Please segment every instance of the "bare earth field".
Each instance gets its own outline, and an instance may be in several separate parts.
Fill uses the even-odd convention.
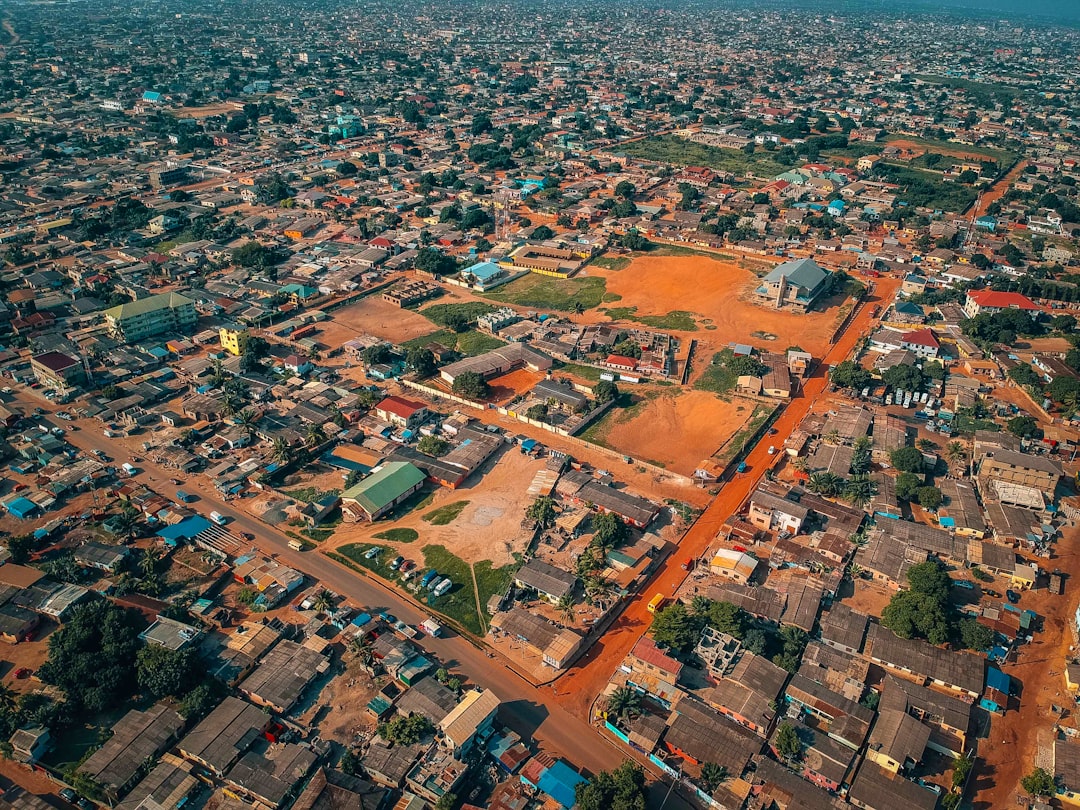
[[[370,334],[393,343],[403,342],[435,332],[439,328],[426,318],[412,310],[400,308],[382,299],[381,295],[374,294],[356,303],[341,308],[332,313],[332,318],[320,324],[319,342],[335,348],[362,333]]]
[[[511,448],[484,467],[482,478],[478,472],[458,490],[438,489],[430,503],[414,510],[398,521],[378,521],[373,524],[342,524],[335,532],[331,541],[335,547],[349,543],[376,542],[394,548],[405,557],[422,562],[421,548],[431,544],[442,545],[466,562],[473,563],[489,559],[496,567],[513,562],[512,553],[524,551],[529,536],[519,528],[525,509],[531,500],[526,493],[528,486],[536,472],[544,467],[544,461],[523,455]],[[469,501],[460,515],[445,526],[437,526],[423,520],[422,516],[435,509],[458,501]],[[411,543],[397,544],[382,540],[372,540],[372,535],[398,526],[412,528],[419,532],[419,538]]]
[[[637,307],[637,315],[664,315],[673,311],[685,310],[697,314],[704,329],[693,333],[694,339],[718,348],[736,341],[779,351],[791,345],[799,345],[816,355],[822,354],[836,320],[836,310],[804,314],[777,312],[756,305],[747,300],[757,277],[736,264],[698,255],[684,256],[651,257],[646,255],[635,258],[628,267],[620,271],[609,271],[593,268],[590,273],[606,278],[608,292],[619,296],[618,307]],[[756,331],[777,336],[775,340],[763,340],[752,336]]]
[[[744,424],[753,412],[752,407],[740,402],[725,402],[710,392],[689,390],[680,393],[676,390],[670,394],[664,393],[632,409],[627,419],[624,411],[616,411],[606,424],[601,425],[599,438],[606,445],[632,457],[662,465],[669,470],[688,476],[692,474],[701,460],[711,455]]]
[[[544,379],[545,375],[524,369],[520,369],[498,377],[492,378],[489,382],[491,389],[491,394],[487,399],[491,402],[504,402],[532,389],[537,383]]]
[[[226,115],[239,109],[237,105],[229,102],[220,103],[196,107],[181,107],[174,111],[174,115],[179,118],[193,118],[198,119],[210,117],[218,115]]]

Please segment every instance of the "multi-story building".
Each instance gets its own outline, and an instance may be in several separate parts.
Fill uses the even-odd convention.
[[[198,315],[193,301],[177,293],[165,293],[112,307],[104,311],[109,330],[115,337],[131,342],[169,332],[190,332],[198,322]]]
[[[51,351],[31,357],[31,368],[36,379],[43,385],[52,387],[62,391],[80,386],[85,380],[84,369],[81,361],[61,352]]]

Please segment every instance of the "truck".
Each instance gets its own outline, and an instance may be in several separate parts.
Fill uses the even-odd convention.
[[[432,617],[428,617],[420,626],[420,629],[433,638],[437,638],[441,635],[442,629],[442,624]]]
[[[653,597],[648,604],[647,608],[650,613],[654,613],[658,610],[663,608],[669,598],[663,594],[658,592]]]
[[[290,539],[287,544],[289,548],[298,551],[303,551],[305,546],[304,542],[300,540],[294,539]]]
[[[176,498],[183,503],[188,503],[194,500],[194,496],[182,490],[176,490]]]
[[[136,468],[131,464],[126,462],[121,465],[122,469],[127,476],[134,476],[137,472]]]
[[[217,525],[222,526],[227,523],[227,518],[216,511],[212,511],[209,516],[212,521]]]
[[[425,589],[438,575],[437,569],[430,569],[424,576],[420,582],[420,586]]]
[[[448,592],[453,585],[453,582],[448,576],[439,581],[432,592],[434,597],[438,597]]]

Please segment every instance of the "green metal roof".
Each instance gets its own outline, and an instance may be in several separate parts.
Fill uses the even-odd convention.
[[[342,498],[354,500],[369,513],[373,514],[384,508],[426,478],[425,473],[408,462],[386,462],[379,470],[342,493]]]
[[[176,308],[189,304],[193,304],[192,300],[178,293],[163,293],[116,306],[105,310],[105,315],[117,319],[128,318],[167,308]]]

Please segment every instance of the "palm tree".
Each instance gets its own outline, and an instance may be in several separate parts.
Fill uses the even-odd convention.
[[[278,436],[273,441],[273,452],[275,460],[281,465],[286,465],[293,459],[293,451],[287,440],[283,437]]]
[[[236,425],[245,429],[249,438],[253,438],[255,431],[255,427],[258,420],[258,415],[252,408],[245,408],[236,415],[235,419]]]
[[[567,593],[562,596],[556,605],[556,609],[568,625],[574,624],[575,618],[575,601],[572,593]]]
[[[852,561],[847,568],[846,572],[850,579],[852,580],[861,578],[864,569],[859,563]]]
[[[962,469],[966,469],[967,459],[967,452],[965,446],[960,441],[953,441],[948,444],[946,450],[946,455],[949,463],[954,466]]]
[[[326,435],[322,426],[315,423],[311,423],[307,425],[306,438],[306,442],[309,447],[313,447],[317,446],[326,440]]]
[[[585,579],[586,600],[588,604],[604,609],[609,602],[615,598],[615,586],[608,580],[598,576],[592,576]]]
[[[810,477],[807,483],[807,487],[814,493],[826,496],[836,496],[841,490],[843,480],[839,476],[829,472],[815,472]]]
[[[136,510],[129,507],[124,509],[119,515],[115,516],[111,522],[116,529],[119,536],[126,538],[130,538],[133,534],[139,518],[139,514]]]
[[[13,713],[17,706],[17,700],[16,693],[6,684],[0,683],[0,715],[9,715]]]
[[[146,549],[139,563],[139,567],[141,574],[145,577],[152,577],[156,572],[158,563],[160,559],[160,552],[155,548],[151,548]]]
[[[801,473],[807,472],[809,465],[809,458],[805,456],[798,456],[790,463],[793,469]]]
[[[641,702],[641,695],[632,687],[623,685],[612,691],[607,700],[607,711],[618,719],[635,713],[639,710]]]
[[[312,601],[312,609],[321,613],[329,610],[334,604],[334,597],[332,593],[325,589],[321,589],[314,597]]]
[[[865,474],[853,475],[843,487],[843,498],[852,505],[861,508],[871,501],[877,491],[877,484]]]
[[[730,775],[728,769],[724,766],[709,762],[705,762],[701,768],[701,779],[704,784],[706,793],[711,795],[718,787],[729,779]]]
[[[823,439],[826,443],[831,445],[835,445],[839,444],[839,434],[838,430],[834,429],[823,435]]]

